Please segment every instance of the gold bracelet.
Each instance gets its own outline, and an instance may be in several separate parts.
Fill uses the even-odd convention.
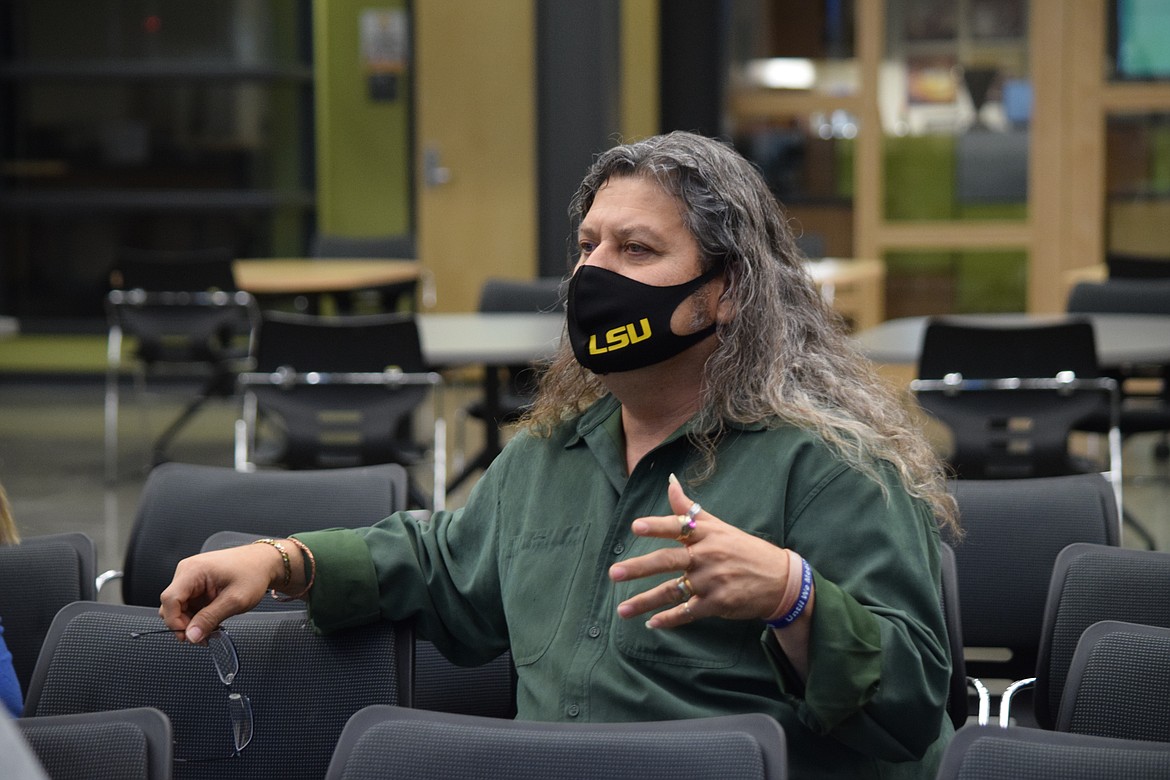
[[[291,562],[287,551],[281,543],[272,538],[262,538],[254,541],[253,544],[268,544],[275,548],[280,554],[282,559],[284,574],[283,584],[281,585],[281,589],[287,588],[291,581]],[[276,598],[275,589],[272,592],[273,597]]]
[[[307,596],[315,581],[317,569],[316,564],[315,557],[310,549],[305,544],[295,537],[289,537],[289,541],[296,545],[301,551],[303,556],[308,560],[310,569],[305,587],[297,594],[279,598],[277,599],[283,602],[303,599]],[[276,598],[275,594],[272,595]]]

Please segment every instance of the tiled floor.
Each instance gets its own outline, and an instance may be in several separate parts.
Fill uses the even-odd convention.
[[[124,399],[121,421],[120,477],[112,486],[103,479],[103,388],[100,381],[16,381],[0,376],[0,480],[8,490],[21,531],[28,536],[73,530],[83,530],[96,540],[100,569],[119,568],[145,476],[146,445],[140,404],[132,393]],[[1155,538],[1158,549],[1170,550],[1170,464],[1152,459],[1153,436],[1139,436],[1127,442],[1125,449],[1126,505]],[[230,466],[232,462],[232,435],[236,406],[219,400],[211,404],[177,440],[171,454],[174,460]],[[185,396],[173,389],[151,397],[149,422],[154,431],[166,424]],[[444,405],[448,415],[469,397],[470,389],[449,390]],[[467,484],[449,498],[448,506],[460,506],[471,486]],[[469,424],[471,451],[479,444],[478,424]],[[1142,547],[1141,539],[1127,529],[1125,545]],[[429,489],[429,476],[422,472],[416,478]],[[452,453],[455,424],[451,423],[448,440]]]
[[[186,388],[171,387],[145,395],[146,404],[131,390],[124,392],[121,405],[118,477],[112,484],[104,480],[103,411],[104,387],[100,381],[11,380],[0,374],[0,481],[8,492],[19,527],[24,537],[67,531],[84,531],[96,541],[100,570],[120,567],[146,474],[149,440],[143,430],[159,431],[172,420],[188,397]],[[175,441],[168,454],[172,460],[215,465],[233,465],[233,431],[238,405],[224,399],[210,402]],[[466,388],[448,388],[444,402],[447,416],[467,400],[471,391]],[[479,423],[472,421],[467,424],[468,447],[473,453],[482,440]],[[448,506],[457,506],[465,500],[474,478],[448,497]],[[415,475],[421,487],[429,493],[433,482],[428,465]],[[454,423],[449,425],[448,458],[454,458]],[[430,431],[429,419],[419,421]]]

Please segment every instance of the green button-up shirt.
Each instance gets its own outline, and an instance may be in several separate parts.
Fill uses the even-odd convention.
[[[686,483],[687,466],[698,456],[682,429],[643,458],[627,477],[618,402],[608,397],[546,439],[520,432],[474,487],[465,508],[421,522],[401,512],[369,528],[298,534],[317,557],[317,577],[308,606],[316,629],[326,631],[380,619],[415,620],[419,631],[457,664],[479,664],[510,648],[518,671],[517,716],[533,720],[598,721],[664,720],[756,711],[773,715],[785,729],[794,777],[931,777],[952,730],[945,709],[950,664],[939,594],[938,530],[925,503],[910,498],[889,471],[884,487],[849,467],[818,439],[793,427],[733,426],[718,447],[716,474],[703,482]],[[616,616],[618,603],[668,577],[613,584],[606,573],[613,563],[677,542],[633,536],[629,524],[639,516],[671,514],[666,487],[671,472],[683,479],[688,495],[720,519],[799,553],[812,564],[816,591],[806,683],[798,681],[773,635],[761,622],[705,618],[675,629],[647,630],[644,616],[626,620]]]

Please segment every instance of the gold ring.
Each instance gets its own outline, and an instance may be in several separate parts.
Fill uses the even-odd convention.
[[[681,600],[685,601],[688,600],[695,595],[691,584],[688,577],[684,574],[675,581],[675,586],[681,595]]]

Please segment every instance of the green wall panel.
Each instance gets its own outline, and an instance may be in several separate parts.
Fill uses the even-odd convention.
[[[365,62],[360,41],[360,18],[367,10],[406,10],[406,0],[314,0],[314,41],[317,153],[318,231],[349,236],[385,235],[411,232],[412,221],[410,128],[411,116],[410,70],[397,74],[393,99],[380,99],[371,93],[371,73]]]

